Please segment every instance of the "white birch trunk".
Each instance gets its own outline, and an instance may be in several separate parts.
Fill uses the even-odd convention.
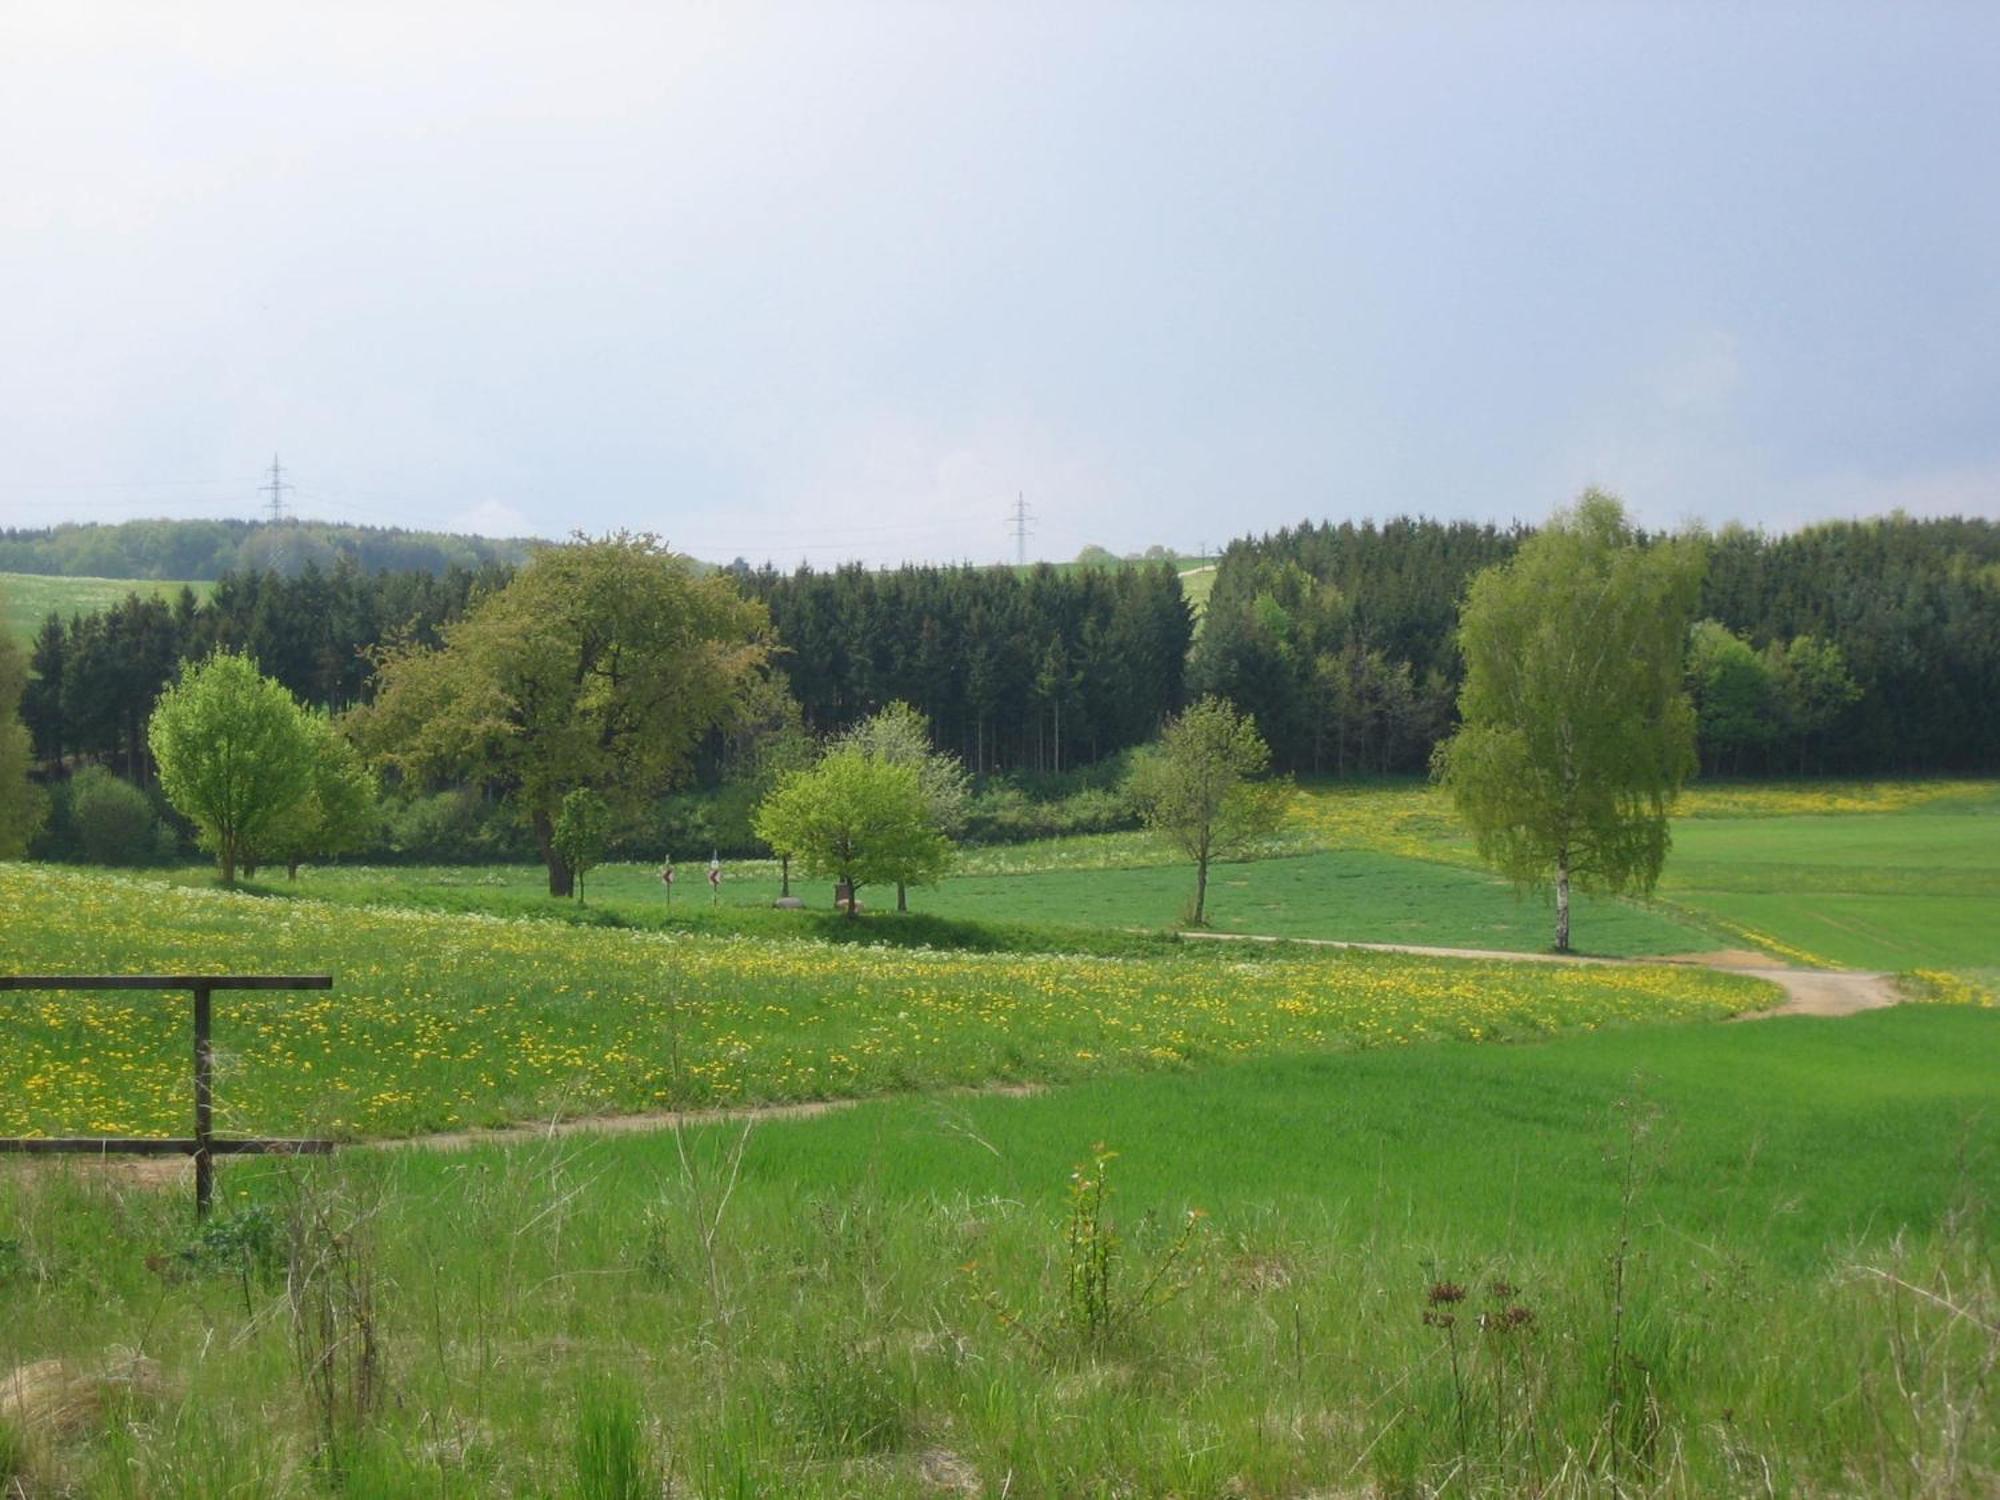
[[[1556,914],[1555,951],[1566,953],[1570,950],[1570,870],[1567,850],[1558,855],[1556,871]]]

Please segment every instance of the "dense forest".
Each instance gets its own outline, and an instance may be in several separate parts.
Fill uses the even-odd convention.
[[[1733,527],[1708,540],[1708,569],[1689,667],[1707,769],[1725,774],[2000,770],[2000,525],[1985,520],[1892,518],[1824,524],[1779,537]],[[1254,714],[1281,766],[1304,772],[1421,771],[1452,722],[1460,668],[1454,640],[1458,603],[1472,574],[1513,554],[1527,530],[1400,519],[1386,524],[1307,524],[1231,545],[1220,565],[1190,672],[1191,691],[1223,693]]]
[[[1453,722],[1460,667],[1455,641],[1458,606],[1471,575],[1512,555],[1526,530],[1400,519],[1386,524],[1308,524],[1232,544],[1220,564],[1200,638],[1171,565],[1016,570],[952,567],[729,570],[771,612],[779,667],[809,731],[830,736],[899,698],[928,716],[937,742],[979,775],[1070,773],[1146,741],[1193,695],[1218,692],[1253,714],[1281,770],[1338,774],[1422,771]],[[2000,771],[2000,524],[1896,517],[1773,536],[1735,529],[1710,538],[1702,611],[1688,654],[1706,770],[1721,773]],[[22,714],[46,770],[103,763],[142,783],[150,778],[143,729],[156,696],[182,660],[225,646],[246,649],[304,702],[336,713],[370,698],[373,650],[406,633],[430,641],[475,593],[511,576],[506,565],[383,572],[343,558],[326,569],[224,571],[207,601],[132,598],[99,614],[45,621],[34,642]]]
[[[1758,653],[1766,669],[1747,683],[1751,719],[1732,745],[1740,771],[2000,771],[2000,522],[1962,519],[1914,520],[1899,516],[1865,522],[1822,525],[1776,538],[1735,528],[1712,539],[1703,610]],[[1696,693],[1712,743],[1717,704],[1700,702],[1701,681]],[[1823,657],[1831,647],[1851,681],[1845,686]],[[1712,767],[1724,745],[1705,745]]]
[[[905,700],[928,716],[940,748],[954,751],[976,773],[1010,769],[1059,772],[1151,739],[1165,717],[1181,708],[1193,617],[1172,565],[1013,571],[970,567],[909,567],[886,573],[855,567],[780,575],[768,569],[741,575],[749,592],[767,604],[782,651],[779,661],[810,729],[822,733],[841,731],[889,701]]]
[[[1230,544],[1219,565],[1189,675],[1193,692],[1225,695],[1254,717],[1280,768],[1341,774],[1424,770],[1434,744],[1452,727],[1459,668],[1454,636],[1460,600],[1472,575],[1510,557],[1527,531],[1467,523],[1401,519],[1384,524],[1307,524]]]
[[[908,701],[929,716],[940,743],[978,770],[1061,770],[1145,741],[1180,704],[1192,619],[1171,566],[1011,572],[969,567],[738,573],[746,592],[768,605],[781,649],[777,660],[812,732],[835,734],[892,700]],[[304,703],[336,713],[368,699],[372,651],[400,634],[431,641],[477,589],[504,583],[510,570],[368,573],[346,561],[327,573],[312,564],[295,577],[253,572],[225,573],[204,602],[185,589],[176,601],[135,596],[99,614],[45,620],[31,647],[32,681],[21,707],[38,756],[53,764],[80,757],[110,763],[139,780],[148,777],[143,729],[154,701],[181,661],[223,647],[246,650]]]
[[[363,700],[370,682],[369,651],[400,635],[434,642],[437,628],[460,613],[475,589],[505,581],[507,568],[367,573],[345,560],[327,574],[312,565],[292,579],[270,572],[225,573],[204,602],[185,587],[174,600],[132,595],[115,608],[69,619],[51,616],[36,634],[29,657],[32,674],[20,707],[38,758],[56,765],[79,759],[112,765],[136,781],[151,778],[144,733],[154,702],[183,660],[205,656],[218,647],[247,650],[304,703],[336,713]]]
[[[221,519],[217,520],[137,520],[114,524],[66,524],[40,529],[0,529],[0,572],[130,579],[211,580],[233,572],[277,572],[290,577],[311,566],[329,572],[344,560],[367,572],[469,570],[524,561],[534,542],[301,520],[269,521]]]

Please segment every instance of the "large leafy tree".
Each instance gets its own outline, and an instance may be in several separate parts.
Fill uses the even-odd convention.
[[[916,769],[932,827],[953,841],[963,833],[971,803],[970,779],[961,761],[955,756],[932,749],[931,724],[923,714],[906,702],[896,701],[856,725],[835,741],[835,748],[853,750],[876,759]],[[897,882],[897,910],[907,910],[907,886]]]
[[[223,650],[199,663],[185,663],[179,679],[162,694],[148,724],[148,740],[167,799],[198,827],[203,846],[215,852],[223,883],[233,883],[240,867],[312,792],[315,746],[310,720],[283,685],[263,674],[249,656]]]
[[[1523,887],[1555,887],[1555,949],[1570,948],[1570,886],[1651,892],[1669,847],[1668,810],[1695,764],[1695,715],[1683,685],[1683,650],[1701,583],[1704,555],[1698,541],[1638,538],[1615,499],[1593,489],[1522,546],[1512,561],[1479,574],[1471,585],[1458,633],[1466,664],[1458,732],[1438,750],[1435,765],[1485,858]]]
[[[768,654],[766,613],[723,574],[701,575],[650,535],[621,534],[544,549],[504,587],[476,599],[462,618],[444,628],[440,647],[411,642],[379,653],[376,701],[357,715],[357,733],[384,761],[412,778],[475,780],[505,795],[536,837],[553,895],[570,895],[573,877],[553,839],[562,796],[578,787],[595,788],[622,814],[668,789],[687,771],[695,748],[711,730],[726,723]]]
[[[1766,654],[1771,672],[1777,684],[1784,723],[1794,737],[1798,750],[1797,769],[1805,774],[1809,745],[1862,696],[1862,691],[1849,672],[1839,645],[1808,635],[1794,637],[1781,650],[1774,641]]]
[[[922,884],[939,877],[950,864],[951,844],[935,825],[917,767],[893,763],[850,748],[827,753],[814,767],[787,775],[757,811],[757,835],[772,847],[799,861],[808,874],[829,876],[846,885],[855,898],[864,886],[885,883]],[[849,903],[848,917],[855,916],[856,903]]]
[[[1239,713],[1227,700],[1212,696],[1200,700],[1167,725],[1157,748],[1141,758],[1133,771],[1133,791],[1144,823],[1196,864],[1196,881],[1188,917],[1195,926],[1203,924],[1210,862],[1246,853],[1256,840],[1279,826],[1288,789],[1283,782],[1255,780],[1268,766],[1269,752],[1252,719]]]

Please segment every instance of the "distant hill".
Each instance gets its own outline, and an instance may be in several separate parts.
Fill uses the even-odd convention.
[[[192,520],[153,519],[110,524],[68,523],[48,528],[0,529],[0,572],[98,580],[212,580],[231,570],[274,570],[293,575],[311,563],[328,570],[345,557],[369,572],[381,570],[443,572],[455,567],[472,569],[491,564],[520,564],[538,543],[530,538],[499,539],[434,532],[310,521]]]
[[[118,604],[130,593],[173,599],[184,585],[181,580],[144,580],[0,573],[0,629],[26,645],[52,611],[65,617],[93,613]],[[203,580],[189,583],[198,596],[206,596],[210,585]]]

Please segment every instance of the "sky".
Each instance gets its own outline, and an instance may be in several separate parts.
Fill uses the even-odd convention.
[[[1596,483],[1651,525],[1796,525],[1890,510],[2000,518],[2000,4],[1547,4],[810,3],[147,4],[0,2],[0,527],[148,516],[254,516],[274,452],[302,516],[546,537],[633,528],[718,562],[1008,559],[1016,498],[1030,511],[1029,556],[1065,559],[1087,544],[1191,551],[1298,521],[1409,514],[1531,522]]]

